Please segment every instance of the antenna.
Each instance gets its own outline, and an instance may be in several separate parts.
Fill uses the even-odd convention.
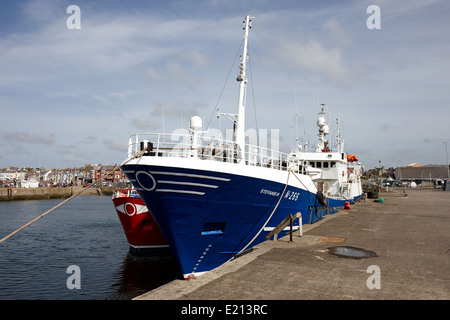
[[[162,103],[161,107],[162,117],[162,121],[163,133],[165,133],[165,127],[164,112],[164,106]]]
[[[299,138],[298,127],[298,110],[297,99],[295,85],[294,87],[294,96],[295,112],[295,116],[296,134],[296,139],[295,137],[296,143],[296,149],[298,149],[298,143]]]

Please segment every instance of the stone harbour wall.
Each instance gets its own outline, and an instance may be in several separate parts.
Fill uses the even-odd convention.
[[[74,186],[72,187],[60,187],[54,188],[50,187],[30,188],[0,188],[0,201],[21,200],[45,199],[66,198],[71,196],[83,188],[80,186]],[[100,194],[97,188],[90,188],[81,194],[92,194],[96,195]]]
[[[47,187],[49,188],[4,188],[0,189],[0,200],[22,200],[43,199],[62,198],[66,198],[70,197],[73,193],[72,187],[60,188],[53,188]]]

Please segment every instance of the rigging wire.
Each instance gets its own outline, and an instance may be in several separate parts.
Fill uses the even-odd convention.
[[[235,257],[240,255],[243,251],[248,248],[252,242],[256,239],[266,226],[269,221],[270,220],[277,209],[283,197],[287,187],[289,183],[290,174],[292,170],[288,170],[287,180],[282,192],[279,197],[276,205],[267,219],[263,225],[254,237],[248,242],[246,246],[242,249],[235,255],[231,258],[230,257],[229,261],[234,259]]]
[[[214,114],[217,110],[217,106],[218,106],[223,93],[229,78],[233,68],[235,65],[236,60],[238,56],[244,41],[244,39],[242,39],[238,49],[236,53],[235,57],[229,71],[224,84],[221,91],[216,104],[210,117],[206,131],[208,131],[210,126],[210,124]]]

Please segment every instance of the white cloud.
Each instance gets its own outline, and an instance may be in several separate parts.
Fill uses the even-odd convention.
[[[128,145],[125,141],[114,141],[107,139],[103,140],[103,142],[106,146],[109,149],[116,150],[122,152],[127,149]]]
[[[200,52],[197,50],[189,50],[191,51],[186,51],[181,53],[179,56],[183,59],[192,63],[196,66],[202,66],[207,65],[210,63],[210,59],[204,54]]]
[[[45,144],[50,145],[56,142],[53,134],[49,133],[32,133],[20,131],[17,132],[13,132],[5,133],[4,136],[4,140],[10,142],[21,142],[37,144]]]
[[[198,113],[198,109],[203,106],[197,105],[193,105],[189,106],[187,103],[180,100],[173,102],[164,101],[158,100],[153,103],[154,107],[151,113],[152,116],[156,116],[173,117],[177,118],[181,116],[190,117]]]
[[[169,75],[179,80],[186,85],[191,88],[194,88],[194,85],[200,81],[198,77],[197,77],[186,68],[176,61],[172,60],[174,61],[169,61],[166,66],[167,71]]]
[[[65,9],[63,12],[61,8],[62,1],[54,0],[32,0],[27,2],[26,2],[21,5],[22,11],[28,22],[32,21],[35,22],[47,22],[53,20],[55,16],[58,12],[65,13]]]
[[[312,40],[307,43],[303,43],[296,41],[282,41],[280,46],[277,50],[277,54],[282,57],[281,61],[289,61],[294,66],[301,69],[320,76],[320,77],[338,87],[349,87],[353,86],[359,82],[364,74],[364,68],[357,66],[350,66],[345,63],[342,52],[338,48],[329,49],[325,48],[321,43],[315,40]]]
[[[253,94],[255,94],[259,128],[280,128],[280,140],[288,141],[294,111],[292,87],[296,88],[300,116],[305,115],[305,128],[299,128],[314,141],[316,130],[314,126],[319,99],[331,101],[331,107],[345,117],[346,145],[367,151],[367,140],[384,145],[393,140],[408,149],[418,138],[392,124],[391,117],[446,139],[445,122],[449,116],[446,108],[448,99],[449,44],[447,2],[435,0],[349,2],[344,5],[285,1],[278,2],[262,1],[231,3],[204,1],[191,3],[150,1],[146,2],[80,1],[82,30],[68,30],[66,25],[68,1],[52,0],[21,1],[14,21],[0,39],[0,115],[2,122],[2,165],[20,165],[37,155],[47,162],[58,163],[63,157],[77,165],[79,161],[116,162],[127,153],[118,151],[136,128],[148,131],[164,127],[168,133],[174,128],[185,127],[192,115],[209,116],[226,128],[230,125],[226,119],[216,119],[214,107],[242,37],[241,20],[246,13],[255,14],[250,36],[251,74],[247,99],[247,119],[249,127],[253,118]],[[234,112],[237,102],[237,90],[234,78],[238,70],[235,64],[218,106],[225,112]],[[375,31],[366,29],[367,9],[368,4],[378,4],[381,8],[382,29]],[[22,146],[32,157],[21,157],[16,153]],[[369,124],[360,122],[362,115],[370,119],[371,130],[365,130]],[[411,159],[407,162],[426,162],[419,159]],[[365,160],[379,159],[368,155]]]
[[[65,145],[59,145],[56,150],[56,153],[60,154],[61,159],[65,161],[67,163],[81,163],[86,162],[89,157],[88,153],[83,150],[81,150],[75,145],[63,144]]]
[[[138,93],[138,91],[134,90],[126,90],[128,91],[117,92],[109,93],[108,95],[112,97],[122,99],[120,100],[125,101],[130,97]]]
[[[147,67],[144,72],[145,78],[154,84],[160,84],[163,80],[164,79],[163,74],[159,71],[152,67]]]
[[[146,130],[153,130],[159,128],[159,126],[157,122],[153,120],[149,119],[144,119],[146,118],[138,117],[140,118],[135,118],[131,119],[131,124],[139,129]]]
[[[147,61],[151,61],[169,54],[173,50],[163,44],[157,46],[153,41],[155,33],[144,33],[145,29],[155,29],[152,23],[142,19],[129,16],[127,18],[104,22],[99,18],[92,17],[88,25],[79,30],[69,30],[58,20],[30,34],[11,34],[0,40],[0,45],[2,49],[2,57],[0,64],[3,75],[1,82],[3,86],[16,84],[20,82],[44,81],[63,76],[67,81],[76,75],[86,75],[93,71],[104,73],[123,70]]]
[[[335,45],[344,46],[348,46],[351,42],[351,38],[341,25],[338,20],[334,19],[329,19],[324,25],[323,23],[322,29],[328,33],[331,40]]]

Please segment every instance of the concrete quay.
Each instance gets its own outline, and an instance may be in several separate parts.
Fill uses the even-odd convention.
[[[328,300],[450,300],[450,192],[444,192],[440,189],[406,189],[407,197],[400,193],[404,190],[379,193],[379,197],[384,199],[384,203],[369,199],[361,201],[348,210],[342,210],[311,225],[305,225],[302,238],[295,232],[293,242],[289,242],[289,236],[275,241],[267,241],[259,245],[251,252],[193,280],[176,280],[134,299],[139,300]],[[330,253],[334,246],[350,246],[374,252],[377,256],[358,259],[341,257]]]

